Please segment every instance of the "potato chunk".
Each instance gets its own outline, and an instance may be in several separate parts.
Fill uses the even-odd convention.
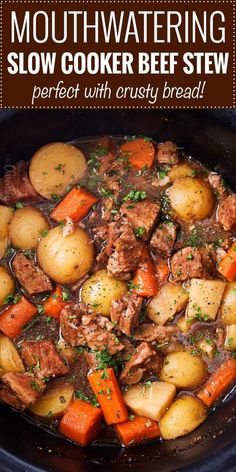
[[[74,391],[74,388],[72,384],[64,383],[55,385],[54,387],[49,387],[45,394],[29,409],[29,410],[38,416],[50,419],[57,417],[62,416],[72,399]]]
[[[106,270],[98,270],[84,283],[81,294],[83,302],[91,306],[93,310],[100,313],[105,316],[109,316],[111,306],[112,302],[119,299],[123,295],[127,292],[127,288],[126,284],[122,281],[116,279],[108,275]]]
[[[235,324],[236,324],[236,280],[235,282],[227,283],[224,293],[221,306],[221,322],[226,325]]]
[[[62,143],[51,143],[39,149],[34,155],[31,160],[29,170],[29,175],[31,183],[34,188],[39,194],[48,199],[52,199],[54,194],[63,195],[66,191],[66,187],[69,185],[78,183],[83,177],[87,168],[86,160],[82,152],[76,147],[70,144]]]
[[[176,214],[181,220],[186,221],[193,221],[202,220],[211,215],[213,211],[214,207],[214,197],[209,185],[205,181],[198,179],[190,177],[185,177],[175,181],[169,191],[169,195],[172,207]]]
[[[0,205],[0,223],[1,221],[0,230],[0,260],[4,255],[5,251],[8,245],[9,235],[9,224],[13,216],[13,212],[12,209],[3,205]]]
[[[28,250],[32,249],[37,247],[39,241],[42,237],[44,233],[46,234],[49,228],[49,224],[47,220],[43,214],[38,209],[31,206],[27,206],[16,210],[9,226],[9,235],[12,245],[18,248]]]
[[[171,319],[179,312],[184,309],[187,303],[188,299],[188,293],[179,285],[168,282],[163,285],[155,297],[153,297],[147,307],[147,316],[151,319],[157,324],[164,325],[167,321]]]
[[[166,356],[162,370],[160,374],[160,378],[162,381],[169,382],[173,383],[177,388],[185,388],[192,389],[197,387],[201,385],[206,377],[207,369],[205,364],[203,360],[199,357],[193,355],[188,351],[172,352]]]
[[[190,396],[184,395],[174,401],[165,415],[161,419],[159,425],[161,433],[163,439],[174,439],[178,437],[183,436],[189,433],[198,427],[202,423],[204,422],[207,416],[207,412],[205,407],[201,401],[194,397]]]
[[[178,179],[186,177],[190,177],[194,176],[195,171],[193,167],[192,167],[187,163],[181,163],[172,167],[168,174],[168,178],[169,177],[171,182],[173,182]]]
[[[152,382],[150,386],[146,384],[141,384],[135,385],[129,388],[124,394],[124,400],[126,404],[134,413],[138,415],[147,417],[155,420],[159,420],[172,402],[176,394],[176,389],[174,385],[170,383],[164,382]]]
[[[226,334],[224,346],[225,349],[230,351],[234,351],[236,348],[236,324],[231,324],[233,325],[228,325],[226,328]]]
[[[75,282],[84,276],[92,267],[94,258],[94,248],[93,244],[85,230],[80,227],[76,227],[73,233],[70,234],[65,237],[63,234],[63,228],[55,227],[49,231],[46,237],[42,238],[37,247],[37,254],[38,262],[44,272],[53,280],[62,284],[70,284]]]
[[[215,320],[217,313],[219,309],[222,298],[225,288],[226,283],[220,280],[191,279],[189,291],[189,302],[188,307],[186,311],[186,317],[189,319],[201,319],[204,321],[211,320]]]
[[[15,282],[13,277],[10,273],[4,266],[0,266],[0,305],[2,305],[6,299],[7,296],[14,293],[15,289]]]
[[[19,373],[23,373],[25,370],[22,359],[21,358],[14,344],[10,338],[4,335],[0,335],[0,368],[5,372]]]

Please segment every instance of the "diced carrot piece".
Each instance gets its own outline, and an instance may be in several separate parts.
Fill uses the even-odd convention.
[[[125,142],[121,145],[120,150],[122,154],[126,155],[131,165],[136,169],[140,170],[144,168],[144,167],[148,168],[152,167],[154,160],[155,154],[155,150],[154,146],[151,141],[147,140],[143,138],[137,138],[133,140]]]
[[[16,338],[18,336],[25,325],[30,322],[37,312],[37,307],[30,302],[23,296],[21,298],[17,303],[10,306],[0,315],[0,329],[4,334],[8,336],[12,339]]]
[[[234,243],[231,247],[227,253],[223,258],[219,264],[218,268],[218,272],[222,274],[227,280],[232,282],[235,279],[236,275],[236,242],[234,242]]]
[[[155,273],[155,268],[154,264],[146,247],[143,249],[140,266],[136,271],[133,280],[134,287],[133,292],[139,296],[144,297],[151,297],[156,295],[158,290],[158,285]]]
[[[139,416],[135,416],[132,418],[125,422],[115,425],[115,431],[121,442],[125,447],[133,446],[141,443],[147,440],[151,440],[155,438],[160,437],[160,430],[158,425],[156,421],[145,417]]]
[[[44,305],[44,310],[45,314],[54,318],[59,319],[60,317],[60,313],[62,309],[65,305],[65,302],[63,302],[62,295],[62,291],[61,287],[57,286],[54,292],[45,300]]]
[[[123,422],[128,419],[128,411],[123,399],[120,388],[113,369],[109,368],[107,369],[95,371],[88,376],[89,383],[102,409],[105,420],[108,425]]]
[[[68,438],[84,446],[89,444],[96,439],[101,429],[101,425],[102,413],[101,409],[93,406],[89,403],[85,401],[81,400],[74,400],[68,407],[60,423],[59,432]]]
[[[63,221],[68,217],[72,219],[75,223],[83,219],[88,213],[92,207],[98,200],[98,198],[84,189],[80,188],[74,187],[65,197],[53,210],[51,213],[51,218],[58,222]]]
[[[209,407],[213,405],[216,400],[226,391],[228,387],[232,384],[236,377],[236,361],[233,359],[228,359],[211,375],[208,381],[202,388],[198,393],[198,397],[203,401],[203,403]]]
[[[169,272],[168,264],[164,261],[160,261],[156,266],[156,273],[157,279],[159,284],[162,284],[168,278]]]

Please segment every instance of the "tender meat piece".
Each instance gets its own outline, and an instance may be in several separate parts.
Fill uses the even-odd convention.
[[[64,375],[68,373],[69,367],[64,363],[62,359],[57,352],[55,347],[52,341],[48,340],[43,340],[41,341],[23,341],[21,344],[21,355],[26,365],[30,368],[34,368],[34,374],[37,378],[42,379],[46,377],[54,377]]]
[[[139,323],[139,315],[141,310],[142,304],[142,298],[134,295],[124,295],[118,300],[113,301],[110,312],[111,321],[116,323],[116,329],[119,329],[123,333],[128,336],[130,336],[132,331]]]
[[[46,386],[42,381],[37,378],[26,373],[21,374],[19,373],[7,373],[1,378],[5,385],[0,391],[0,399],[5,402],[18,409],[23,410],[31,405],[36,402],[36,401],[43,392]]]
[[[107,241],[108,237],[108,224],[103,224],[105,225],[100,225],[95,228],[94,227],[93,234],[94,232],[94,237],[95,241],[101,244],[102,243],[106,241]]]
[[[7,204],[9,204],[25,199],[37,199],[42,200],[42,197],[35,191],[28,178],[27,165],[26,161],[19,161],[11,170],[6,172],[4,176],[0,180],[0,202]]]
[[[211,186],[220,196],[224,196],[226,192],[226,187],[224,183],[224,182],[220,176],[214,173],[210,173],[208,177],[208,180]]]
[[[144,323],[139,326],[139,328],[134,332],[133,336],[134,340],[151,342],[156,341],[160,342],[169,340],[175,335],[178,333],[178,328],[174,326],[160,326],[153,323]]]
[[[159,225],[152,236],[150,243],[151,248],[156,252],[167,256],[170,255],[172,250],[173,250],[177,235],[177,226],[172,222],[167,221],[160,224]]]
[[[157,375],[160,373],[163,363],[163,361],[162,357],[160,353],[156,353],[146,365],[146,371],[148,374],[148,375],[152,374]]]
[[[120,375],[120,380],[121,384],[125,385],[129,385],[137,383],[140,381],[146,369],[146,365],[152,358],[157,352],[146,342],[140,343],[135,352],[125,365],[124,369]]]
[[[85,314],[91,313],[87,306],[81,303],[77,304],[69,303],[61,310],[60,317],[60,326],[62,335],[65,341],[69,344],[73,346],[85,346],[86,342],[83,334],[83,330],[81,329],[82,317]]]
[[[171,258],[171,272],[173,276],[176,281],[183,281],[189,278],[203,278],[207,279],[211,278],[215,271],[215,261],[214,257],[212,253],[203,248],[197,248],[187,247],[177,251]]]
[[[100,165],[98,171],[101,177],[105,177],[104,176],[112,167],[113,162],[114,164],[115,157],[113,153],[109,152],[108,153],[100,157],[99,162]]]
[[[112,210],[114,206],[114,200],[112,197],[108,197],[103,200],[102,209],[102,220],[109,222],[111,220],[112,214]]]
[[[216,329],[217,343],[218,347],[221,348],[223,347],[224,343],[225,336],[224,331],[222,328],[218,328]]]
[[[15,274],[21,286],[31,295],[48,291],[51,291],[53,288],[50,280],[48,276],[44,272],[22,253],[17,253],[13,260],[12,265]]]
[[[136,270],[140,262],[143,246],[142,242],[137,240],[130,224],[126,223],[121,226],[120,231],[120,235],[114,243],[115,250],[109,258],[107,266],[108,272],[112,275],[119,279],[124,280],[128,280],[130,277],[130,272]]]
[[[62,336],[67,343],[73,346],[87,346],[92,349],[99,350],[106,348],[111,355],[121,351],[123,349],[123,345],[116,336],[112,333],[113,325],[108,318],[102,316],[94,313],[81,303],[75,305],[69,304],[61,311],[60,321]]]
[[[236,196],[234,195],[230,195],[225,198],[221,200],[219,205],[218,212],[218,221],[221,226],[227,231],[231,230],[236,224]]]
[[[123,218],[126,218],[131,225],[135,232],[141,229],[140,237],[145,241],[149,239],[154,227],[157,222],[160,212],[160,203],[152,200],[146,200],[135,203],[131,201],[123,203],[120,209],[120,212]]]
[[[180,155],[177,145],[170,141],[165,142],[158,145],[157,159],[160,164],[177,164],[179,159],[179,155]]]
[[[85,351],[84,354],[84,356],[89,366],[92,370],[95,370],[98,366],[99,365],[98,360],[93,352],[89,352]]]
[[[107,318],[100,315],[84,315],[82,318],[82,329],[83,333],[86,343],[90,349],[102,351],[105,347],[109,353],[109,354],[113,355],[119,352],[123,349],[123,345],[120,341],[112,332],[113,326],[111,322]]]

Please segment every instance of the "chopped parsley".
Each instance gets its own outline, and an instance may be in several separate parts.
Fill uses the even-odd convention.
[[[42,237],[46,237],[48,234],[48,230],[45,230],[45,229],[41,231],[41,233]]]
[[[100,190],[101,194],[106,197],[109,198],[113,198],[113,193],[106,188],[105,187],[101,187]]]
[[[65,301],[69,300],[70,296],[68,292],[64,290],[62,292],[62,300]]]
[[[15,208],[20,209],[24,207],[24,204],[20,202],[16,202],[15,204]]]
[[[53,193],[50,195],[53,201],[55,202],[59,202],[61,197],[59,197],[61,196],[55,193]]]
[[[143,236],[145,232],[145,228],[143,227],[139,227],[134,230],[135,234],[137,237],[141,237]]]
[[[147,196],[146,192],[141,190],[131,190],[123,199],[123,201],[129,201],[127,200],[137,201],[135,202],[139,201],[144,200]]]
[[[12,295],[14,294],[9,294],[4,300],[4,304],[16,304],[20,301],[21,297],[21,295],[20,294]]]
[[[38,313],[41,314],[39,315],[44,314],[45,311],[43,305],[39,304],[37,306]]]

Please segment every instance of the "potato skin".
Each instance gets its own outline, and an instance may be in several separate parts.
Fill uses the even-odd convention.
[[[39,241],[42,237],[42,232],[49,229],[50,226],[47,220],[41,212],[41,211],[31,206],[27,206],[16,210],[9,226],[9,235],[12,245],[18,248],[27,250],[32,249],[37,247]]]
[[[172,352],[166,356],[163,367],[160,374],[160,379],[163,381],[169,382],[173,384],[178,388],[192,389],[201,385],[206,377],[207,369],[205,364],[201,358],[193,355],[188,351]]]
[[[159,423],[162,438],[167,440],[176,438],[187,434],[197,428],[200,424],[204,422],[207,417],[207,412],[205,407],[201,401],[195,397],[189,395],[183,395],[175,400],[172,404],[167,412],[161,419]]]
[[[49,386],[48,390],[43,395],[30,409],[35,415],[46,418],[51,419],[62,416],[72,399],[74,391],[73,385],[68,383],[62,383],[50,388]]]
[[[8,245],[9,235],[9,224],[13,216],[13,212],[12,209],[3,205],[0,205],[0,223],[1,221],[0,230],[0,260],[4,255],[5,251]]]
[[[22,359],[19,355],[17,350],[14,344],[10,338],[4,335],[0,335],[0,368],[2,368],[4,372],[21,373],[25,371],[25,370]]]
[[[10,273],[5,267],[1,266],[0,267],[0,304],[1,306],[4,302],[7,296],[15,292],[15,284],[13,276],[12,277]]]
[[[52,199],[53,194],[63,195],[65,193],[67,185],[76,184],[85,174],[87,167],[86,160],[82,152],[73,145],[65,143],[51,143],[39,149],[33,156],[30,163],[29,171],[29,175],[31,183],[37,192],[45,198]]]
[[[221,307],[221,322],[225,325],[227,325],[236,324],[236,282],[230,282],[228,283],[227,283],[222,302]]]
[[[176,214],[181,220],[186,221],[197,220],[201,220],[211,215],[214,208],[214,197],[209,185],[205,181],[198,179],[190,177],[186,177],[177,180],[174,182],[168,193],[170,199],[171,205]]]
[[[194,168],[189,165],[191,164],[185,163],[181,163],[172,167],[168,174],[168,178],[169,177],[171,182],[173,182],[176,180],[187,177],[192,177],[194,172]]]
[[[109,316],[112,301],[119,299],[121,296],[127,292],[127,287],[125,283],[121,281],[109,276],[106,270],[97,270],[84,284],[81,293],[82,301],[86,304],[91,305],[94,311],[98,312],[105,316]]]
[[[74,232],[64,237],[62,228],[56,227],[49,231],[47,236],[40,240],[37,250],[37,256],[38,262],[43,271],[53,280],[61,284],[70,284],[76,282],[86,274],[92,267],[94,259],[94,248],[93,244],[85,230],[79,227],[75,228]]]

